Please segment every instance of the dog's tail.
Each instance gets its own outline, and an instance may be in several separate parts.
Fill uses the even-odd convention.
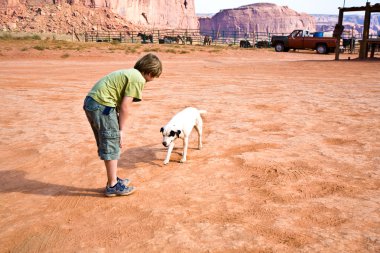
[[[198,110],[200,114],[206,114],[208,112],[205,110]]]

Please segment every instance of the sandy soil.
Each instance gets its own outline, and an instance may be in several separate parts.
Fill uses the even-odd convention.
[[[276,53],[272,50],[232,49],[212,49],[200,51],[200,47],[186,47],[186,53],[162,51],[145,46],[135,53],[94,49],[65,52],[61,50],[35,50],[16,43],[0,42],[0,93],[2,100],[0,128],[0,252],[151,252],[380,252],[380,61],[333,61],[334,55],[318,55],[311,51]],[[129,197],[107,198],[103,196],[106,179],[104,166],[97,156],[92,133],[81,107],[84,97],[95,81],[111,71],[132,66],[137,59],[151,49],[163,60],[164,71],[159,80],[147,84],[142,103],[135,103],[120,164],[120,176],[131,178],[138,191]],[[197,151],[196,132],[192,135],[187,163],[179,163],[182,143],[178,141],[169,165],[162,165],[167,150],[161,144],[160,128],[177,112],[186,106],[194,106],[209,111],[204,118],[204,149]]]

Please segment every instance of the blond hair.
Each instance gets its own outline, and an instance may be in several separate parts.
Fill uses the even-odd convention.
[[[156,55],[149,53],[138,60],[134,66],[134,68],[138,70],[143,74],[151,74],[153,78],[154,77],[158,77],[161,75],[162,71],[162,64],[158,57]]]

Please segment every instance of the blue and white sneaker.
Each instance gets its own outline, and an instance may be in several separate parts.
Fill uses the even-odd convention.
[[[132,186],[126,186],[122,183],[118,181],[116,185],[112,187],[106,186],[105,195],[105,196],[109,197],[120,196],[126,196],[132,194],[135,190],[136,188]]]
[[[126,186],[128,186],[131,182],[131,180],[129,179],[122,179],[118,177],[117,178],[117,182],[119,182],[125,185]]]

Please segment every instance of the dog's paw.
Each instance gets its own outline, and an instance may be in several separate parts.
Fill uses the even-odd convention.
[[[180,163],[185,163],[186,162],[186,158],[182,158],[180,161]]]
[[[164,160],[163,164],[166,165],[169,163],[169,160]]]

